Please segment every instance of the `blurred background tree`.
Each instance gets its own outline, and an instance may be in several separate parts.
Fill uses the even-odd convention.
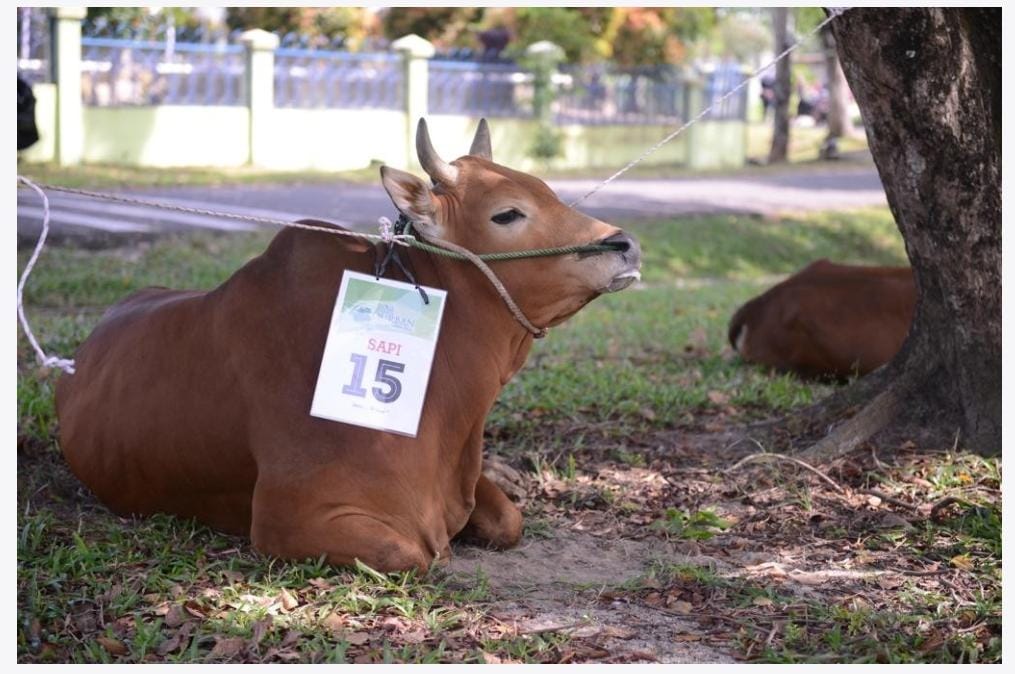
[[[309,46],[321,46],[341,40],[345,48],[356,51],[372,31],[370,16],[364,9],[355,7],[230,7],[225,15],[228,28],[245,30],[258,28],[283,35],[291,33],[299,34]]]
[[[409,34],[416,34],[432,42],[439,48],[445,48],[453,46],[468,46],[474,44],[472,33],[476,22],[481,19],[484,12],[484,8],[466,7],[393,7],[383,11],[381,21],[384,36],[391,41]]]

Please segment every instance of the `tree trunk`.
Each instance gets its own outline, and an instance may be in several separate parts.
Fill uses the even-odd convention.
[[[791,90],[790,73],[790,66],[791,56],[788,55],[776,64],[776,75],[774,89],[774,120],[772,144],[769,156],[769,163],[787,162],[788,152],[789,130],[789,102]],[[775,39],[775,53],[779,54],[788,47],[787,28],[789,12],[787,7],[778,7],[772,9],[773,24]]]
[[[852,122],[849,112],[849,88],[839,60],[835,45],[835,41],[830,27],[826,26],[821,32],[821,36],[826,62],[826,75],[829,98],[829,106],[827,122],[828,139],[847,137],[854,133]]]
[[[853,8],[831,22],[844,71],[864,117],[871,150],[915,273],[919,298],[913,324],[904,347],[892,362],[870,376],[877,385],[855,384],[874,400],[808,453],[813,460],[827,460],[890,423],[914,422],[950,446],[955,438],[963,446],[989,455],[1001,452],[1001,9],[964,9]],[[887,406],[892,415],[878,413]]]

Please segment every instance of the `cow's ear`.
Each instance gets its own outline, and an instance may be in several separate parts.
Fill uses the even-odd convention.
[[[380,169],[382,184],[398,210],[413,221],[414,226],[425,234],[437,238],[443,238],[442,228],[437,221],[437,209],[431,190],[426,182],[412,174],[383,165]]]

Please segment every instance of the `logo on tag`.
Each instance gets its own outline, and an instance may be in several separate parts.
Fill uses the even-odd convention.
[[[447,294],[444,290],[424,287],[430,301],[425,304],[416,286],[346,270],[339,290],[323,354],[311,410],[312,416],[414,437],[417,433]]]

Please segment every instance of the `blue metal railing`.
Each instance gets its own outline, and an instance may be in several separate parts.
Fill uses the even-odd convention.
[[[429,111],[435,114],[459,114],[476,116],[481,115],[493,117],[532,117],[532,75],[514,64],[440,60],[429,62]]]
[[[748,87],[742,88],[739,92],[720,102],[723,96],[734,89],[748,77],[739,65],[723,64],[712,71],[704,74],[703,107],[714,105],[713,109],[706,115],[706,119],[717,120],[728,120],[733,121],[746,119],[748,92]]]
[[[684,74],[678,68],[670,66],[658,66],[634,68],[619,68],[606,63],[592,66],[570,66],[561,69],[556,118],[558,123],[597,125],[612,124],[676,124],[688,118],[688,100]]]
[[[82,42],[82,92],[84,104],[94,106],[182,105],[214,105],[237,106],[246,104],[244,48],[239,45],[208,43],[164,42],[98,37],[83,37]]]
[[[280,48],[275,51],[275,106],[282,108],[311,108],[404,109],[404,75],[401,58],[394,54],[384,53],[358,53],[300,48]]]
[[[18,76],[30,83],[47,82],[51,80],[50,63],[50,43],[47,10],[43,8],[19,7],[18,12],[17,36],[18,64]]]

